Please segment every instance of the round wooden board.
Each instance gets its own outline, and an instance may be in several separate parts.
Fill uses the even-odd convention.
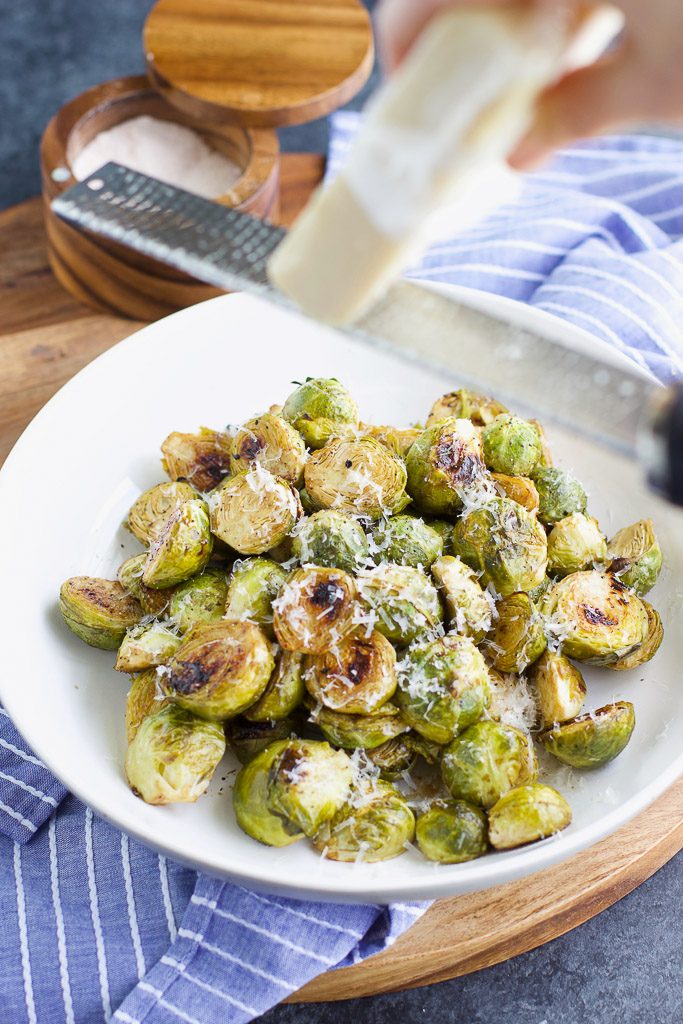
[[[320,976],[292,997],[292,1001],[328,1001],[388,992],[447,980],[497,963],[549,941],[599,913],[631,891],[683,848],[683,778],[643,814],[612,836],[564,864],[513,883],[479,893],[439,901],[392,948],[362,964]],[[47,262],[41,200],[35,199],[0,214],[0,463],[30,419],[61,385],[90,360],[143,324],[118,317],[96,314],[63,291],[50,272]],[[322,157],[296,154],[283,157],[281,222],[290,224],[321,176]]]

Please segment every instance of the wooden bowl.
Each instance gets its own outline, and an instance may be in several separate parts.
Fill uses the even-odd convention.
[[[131,118],[146,115],[181,124],[197,131],[213,148],[225,154],[243,170],[235,185],[215,201],[263,217],[273,218],[277,215],[279,194],[279,145],[274,129],[252,129],[236,125],[206,125],[194,116],[176,109],[154,90],[145,75],[116,79],[91,88],[62,107],[48,125],[41,141],[41,172],[50,265],[58,279],[73,295],[96,309],[141,320],[155,319],[218,294],[218,290],[117,244],[78,232],[51,213],[50,200],[75,183],[71,165],[79,153],[98,133]]]

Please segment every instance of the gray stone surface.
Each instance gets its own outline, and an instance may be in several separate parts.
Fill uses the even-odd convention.
[[[566,936],[514,960],[466,978],[407,993],[328,1005],[279,1007],[262,1019],[269,1024],[322,1024],[350,1020],[355,1024],[419,1024],[654,1024],[683,1023],[683,857],[678,857],[638,890],[606,912]],[[0,0],[0,208],[40,192],[37,147],[43,126],[62,103],[89,86],[111,77],[143,70],[139,30],[152,0],[117,0],[100,6],[88,0]],[[324,122],[282,132],[284,149],[324,150],[327,136]]]

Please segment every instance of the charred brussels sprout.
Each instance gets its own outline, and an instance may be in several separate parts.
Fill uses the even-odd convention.
[[[284,739],[272,743],[249,760],[238,773],[233,790],[233,805],[237,822],[241,829],[252,838],[266,845],[277,847],[287,846],[303,838],[303,832],[290,822],[274,811],[270,802],[270,787],[271,771],[291,741]]]
[[[135,625],[143,616],[143,611],[139,603],[131,594],[127,593],[118,581],[110,581],[94,577],[80,576],[65,581],[60,590],[59,607],[65,622],[78,637],[91,646],[107,650],[116,650],[123,640],[127,629]]]
[[[393,696],[397,685],[395,650],[382,634],[376,631],[369,635],[350,635],[318,656],[307,658],[305,662],[304,679],[308,691],[315,700],[331,710],[352,714],[366,715],[377,710]]]
[[[376,519],[383,515],[397,513],[403,510],[410,500],[405,491],[406,479],[406,467],[402,460],[374,439],[366,437],[353,438],[339,438],[331,441],[323,448],[313,453],[306,464],[304,476],[306,488],[311,500],[321,508],[334,508],[341,511]]]
[[[518,504],[508,499],[498,498],[483,507],[464,514],[455,525],[453,535],[453,552],[480,575],[482,585],[491,584],[503,597],[518,591],[530,591],[539,586],[545,577],[547,561],[547,540],[545,532],[537,519]]]
[[[162,444],[162,464],[172,481],[185,480],[200,492],[208,492],[217,486],[231,472],[232,441],[227,434],[202,427],[197,434],[171,433]]]
[[[648,634],[648,615],[642,601],[611,574],[589,571],[569,575],[554,585],[542,600],[541,611],[561,639],[563,652],[569,657],[595,664],[606,665],[617,660],[643,644]]]
[[[403,459],[412,445],[422,431],[418,428],[398,428],[390,426],[377,426],[360,423],[360,435],[374,439]]]
[[[504,406],[492,398],[464,389],[442,395],[432,407],[427,422],[428,428],[444,419],[454,418],[471,420],[474,424],[480,427],[486,426],[499,416],[508,412]]]
[[[575,513],[585,513],[587,505],[587,495],[580,482],[567,472],[556,467],[539,465],[533,475],[533,480],[539,495],[538,517],[543,524],[551,525]]]
[[[488,848],[486,815],[477,807],[463,800],[458,800],[441,804],[435,804],[418,818],[416,829],[416,839],[418,847],[427,859],[446,864],[462,863],[479,857],[485,854]]]
[[[646,601],[642,600],[647,616],[647,634],[643,643],[628,654],[620,657],[615,661],[606,666],[613,670],[632,670],[651,660],[657,652],[663,640],[664,631],[661,618],[656,610]]]
[[[652,520],[643,520],[621,530],[608,543],[606,556],[609,561],[609,571],[617,574],[624,584],[635,591],[641,597],[645,596],[653,587],[657,581],[662,565],[662,553],[654,531]]]
[[[225,733],[229,746],[241,764],[247,764],[268,747],[277,741],[290,739],[296,732],[297,720],[290,718],[274,721],[253,722],[239,716],[225,723]]]
[[[586,693],[586,686],[581,672],[562,654],[545,651],[532,667],[528,675],[537,696],[542,728],[548,729],[556,723],[561,723],[573,718],[579,714],[584,704]]]
[[[288,397],[282,410],[282,417],[297,430],[311,449],[319,449],[326,445],[331,438],[344,436],[355,432],[358,428],[359,418],[357,407],[348,391],[337,379],[309,379],[302,384]]]
[[[356,586],[352,577],[342,570],[311,566],[295,571],[283,585],[273,604],[274,617],[273,622],[276,637],[281,646],[287,650],[314,654],[325,651],[337,644],[353,628],[356,605]]]
[[[305,444],[300,434],[281,416],[270,413],[266,413],[249,421],[237,431],[232,440],[233,472],[240,473],[247,470],[257,463],[277,477],[281,478],[295,485],[301,483],[307,455]]]
[[[183,644],[160,672],[162,690],[178,705],[210,721],[222,721],[243,712],[263,694],[273,670],[274,662],[269,643],[259,627],[252,623],[219,621],[196,626],[185,638]]]
[[[150,669],[133,677],[130,689],[127,696],[125,718],[127,742],[131,743],[141,724],[145,719],[169,705],[170,701],[160,693],[158,682],[158,677],[155,669]]]
[[[301,655],[290,651],[280,651],[277,657],[274,671],[262,696],[245,713],[245,718],[252,722],[276,721],[288,718],[302,702],[305,694]]]
[[[484,648],[494,668],[503,673],[521,673],[538,659],[545,649],[547,645],[542,618],[528,594],[522,592],[510,595],[501,599],[496,606],[497,615],[484,643]]]
[[[274,561],[264,558],[252,558],[236,562],[228,586],[225,613],[226,619],[240,621],[247,620],[255,622],[262,627],[269,637],[273,638],[273,602],[282,588],[287,578],[287,572]]]
[[[429,568],[432,564],[443,553],[443,541],[441,535],[419,518],[409,515],[399,515],[386,519],[380,520],[371,535],[377,550],[373,552],[376,561],[380,562],[385,561],[401,565]]]
[[[195,802],[206,790],[212,776],[225,751],[225,738],[221,726],[205,721],[178,707],[166,706],[141,722],[128,748],[125,765],[126,775],[131,789],[147,803],[158,805],[180,802]]]
[[[209,497],[212,532],[227,545],[242,554],[262,554],[280,544],[288,536],[303,513],[297,491],[286,481],[277,477],[257,464],[253,468],[228,480]]]
[[[118,650],[115,666],[116,670],[130,673],[139,672],[161,665],[171,657],[182,643],[180,637],[164,623],[154,622],[146,625],[134,626],[128,630]]]
[[[375,628],[392,642],[402,646],[408,644],[420,636],[432,630],[442,622],[442,611],[437,591],[431,582],[421,570],[407,566],[385,564],[359,574],[358,589],[362,601],[375,619]]]
[[[463,494],[484,475],[483,453],[477,429],[470,420],[454,418],[438,422],[432,427],[424,431],[412,446],[406,458],[408,476],[407,491],[421,512],[437,516],[454,514],[463,507]]]
[[[330,509],[326,509],[316,512],[302,521],[293,540],[293,553],[302,565],[312,563],[323,567],[338,568],[348,572],[355,572],[368,561],[368,539],[357,520],[346,514]]]
[[[498,722],[483,720],[471,726],[449,744],[444,752],[441,763],[442,778],[453,797],[469,801],[486,809],[491,807],[512,788],[535,781],[538,770],[537,762],[530,737],[515,728]]]
[[[475,573],[461,559],[450,556],[443,556],[433,563],[431,571],[446,609],[450,628],[460,635],[469,637],[478,643],[490,629],[492,621],[493,600],[481,587]]]
[[[574,513],[556,523],[551,530],[548,537],[548,571],[554,574],[563,576],[592,567],[594,563],[603,561],[606,555],[606,543],[597,520],[582,513]]]
[[[571,823],[572,815],[570,807],[562,795],[549,786],[538,784],[518,787],[505,794],[489,811],[489,840],[494,848],[500,850],[510,849],[546,838],[560,832]]]
[[[207,508],[202,500],[197,499],[187,502],[179,508],[167,519],[163,529],[151,547],[143,570],[142,581],[146,586],[157,589],[165,589],[183,582],[204,569],[210,559],[213,547]]]
[[[324,707],[315,713],[314,721],[328,741],[335,746],[350,749],[360,748],[370,750],[377,748],[408,731],[409,727],[395,706],[386,705],[371,714],[360,715],[336,712]]]
[[[493,471],[513,477],[526,477],[530,475],[539,462],[541,455],[541,441],[537,430],[531,423],[510,414],[504,414],[499,416],[483,429],[482,440],[485,463]]]
[[[380,772],[380,778],[389,781],[397,779],[412,769],[416,762],[418,753],[410,742],[410,735],[402,734],[372,749],[366,749],[367,760]]]
[[[406,652],[399,669],[399,686],[396,696],[396,702],[407,722],[424,738],[439,744],[446,744],[464,729],[478,720],[488,705],[490,687],[488,670],[481,653],[470,639],[465,637],[448,637],[431,643],[414,646]]]
[[[127,520],[127,526],[140,542],[146,546],[151,544],[156,540],[166,521],[184,503],[197,497],[197,491],[185,481],[162,482],[143,492],[131,507]]]
[[[599,767],[613,760],[624,750],[630,739],[635,726],[635,713],[633,705],[628,702],[617,702],[555,726],[540,734],[539,739],[545,749],[563,763],[575,768],[590,769]]]
[[[532,480],[523,476],[511,476],[495,472],[490,475],[496,490],[502,497],[506,497],[519,504],[531,513],[537,513],[539,506],[539,495],[536,487]]]
[[[314,845],[328,858],[336,861],[372,863],[387,860],[402,854],[414,837],[415,823],[413,814],[405,800],[390,783],[378,780],[358,788],[351,799],[316,835]]]
[[[268,800],[271,808],[294,827],[311,837],[342,808],[349,794],[354,774],[353,764],[347,754],[340,750],[334,751],[327,742],[293,739],[283,748],[270,767],[268,790]]]
[[[207,571],[179,586],[173,593],[169,601],[168,616],[183,634],[200,623],[215,621],[224,615],[227,592],[227,581],[224,573]]]
[[[161,591],[145,586],[142,582],[142,576],[147,559],[147,553],[142,553],[128,559],[118,568],[118,579],[125,591],[138,600],[144,613],[148,615],[159,616],[165,611],[170,601],[173,591],[172,589]]]

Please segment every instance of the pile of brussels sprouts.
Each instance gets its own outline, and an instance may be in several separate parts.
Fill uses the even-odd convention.
[[[133,676],[126,709],[126,774],[133,791],[151,805],[195,800],[204,792],[228,745],[243,765],[234,784],[234,810],[241,829],[259,842],[281,847],[307,837],[324,856],[341,861],[379,861],[401,854],[413,841],[430,861],[456,863],[549,837],[568,826],[572,813],[562,794],[540,782],[536,745],[572,769],[595,769],[616,757],[628,743],[635,724],[633,704],[620,701],[583,714],[586,686],[577,662],[633,670],[654,656],[663,637],[660,616],[643,598],[655,584],[663,560],[650,520],[640,521],[608,540],[588,510],[582,484],[552,462],[541,424],[516,417],[494,400],[462,390],[444,396],[433,406],[423,430],[362,424],[352,397],[337,379],[308,379],[279,406],[234,429],[170,435],[161,447],[167,479],[139,496],[130,510],[126,524],[145,549],[122,564],[116,581],[85,577],[70,578],[61,588],[60,609],[69,628],[91,646],[117,651],[116,668]],[[520,729],[501,708],[520,681],[532,698],[535,721]]]

